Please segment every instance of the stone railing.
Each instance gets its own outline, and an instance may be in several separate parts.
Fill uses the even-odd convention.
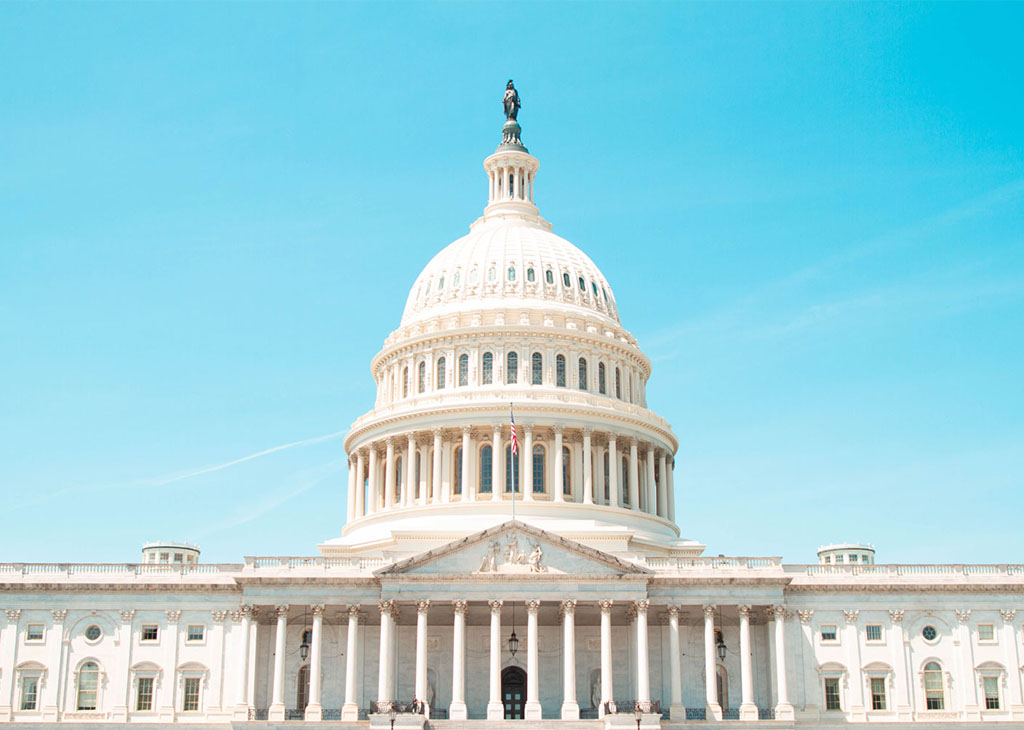
[[[834,575],[923,576],[1003,576],[1011,575],[1024,577],[1024,564],[880,564],[859,565],[855,564],[827,565],[816,564],[804,566],[786,566],[792,570],[798,570],[811,576]]]
[[[269,569],[302,569],[307,568],[327,570],[334,569],[358,569],[362,570],[379,568],[391,562],[381,557],[325,557],[321,556],[301,557],[279,556],[263,556],[257,557],[245,556],[245,568],[254,570]]]
[[[660,701],[640,701],[630,699],[626,700],[617,700],[603,703],[603,706],[605,714],[634,714],[638,710],[643,714],[661,714],[661,710]]]
[[[647,557],[645,565],[651,569],[657,571],[724,569],[731,570],[769,570],[781,568],[782,562],[781,557]]]
[[[240,571],[244,567],[240,564],[181,564],[177,563],[163,564],[123,563],[0,563],[0,576],[7,575],[39,576],[52,575],[129,575],[134,576],[157,575],[178,575],[232,573]]]

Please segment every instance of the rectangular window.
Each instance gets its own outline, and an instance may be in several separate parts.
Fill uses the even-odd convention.
[[[821,625],[820,630],[821,642],[833,642],[837,641],[837,629],[836,625]]]
[[[146,624],[141,627],[140,641],[145,642],[156,642],[158,639],[158,626],[155,624]]]
[[[866,627],[866,640],[870,642],[878,642],[882,641],[882,629],[881,625],[873,624],[868,624]]]
[[[153,695],[154,677],[137,677],[136,711],[143,712],[148,712],[153,710]]]
[[[182,712],[199,712],[200,677],[187,677],[184,679],[183,696],[183,703]]]
[[[983,677],[983,685],[985,697],[985,709],[990,710],[996,710],[1000,709],[999,685],[999,678],[994,676]]]
[[[21,682],[21,702],[20,709],[23,711],[33,711],[37,709],[39,676],[33,675],[23,676]]]
[[[826,711],[840,711],[841,707],[839,685],[839,677],[825,677],[824,682],[825,706]]]
[[[190,625],[187,627],[186,642],[202,642],[204,639],[204,625]]]
[[[858,561],[858,556],[855,554],[848,554],[848,563],[857,563]]]
[[[44,638],[44,625],[41,623],[32,623],[27,625],[25,640],[28,642],[42,642]]]
[[[995,641],[994,627],[992,624],[978,624],[978,635],[980,641]]]
[[[886,710],[886,679],[883,677],[872,677],[870,680],[871,696],[872,710]]]

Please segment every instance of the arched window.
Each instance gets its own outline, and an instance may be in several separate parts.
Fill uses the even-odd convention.
[[[408,367],[404,367],[402,373],[402,398],[408,397],[409,375],[409,371]]]
[[[628,458],[624,455],[621,459],[621,473],[619,482],[621,489],[621,504],[628,506],[630,503],[629,497],[628,476]]]
[[[580,357],[578,365],[579,372],[578,374],[579,390],[587,390],[588,386],[587,381],[587,363],[584,357]]]
[[[543,380],[543,362],[541,353],[537,352],[532,353],[531,374],[531,381],[533,385],[541,385]]]
[[[942,671],[941,665],[937,662],[932,661],[925,664],[923,671],[926,703],[926,709],[931,710],[944,710],[944,693]]]
[[[616,367],[615,374],[615,394],[616,398],[620,399],[622,398],[621,387],[621,376],[620,369]]]
[[[532,488],[534,493],[543,493],[546,491],[545,478],[545,449],[543,445],[536,444],[533,446],[532,465],[532,471],[533,483]]]
[[[535,272],[533,268],[527,268],[527,281],[531,283],[535,281]]]
[[[460,387],[468,386],[468,354],[463,354],[459,356],[458,367],[458,383]]]
[[[445,277],[441,276],[439,280],[439,284],[438,288],[440,292],[442,290],[444,289],[445,281]]]
[[[506,467],[505,484],[505,492],[520,492],[520,483],[519,478],[520,474],[520,460],[518,454],[513,455],[511,451],[511,445],[506,446],[505,463]]]
[[[562,446],[562,485],[563,495],[571,495],[571,470],[570,466],[571,454],[569,447]]]
[[[605,364],[602,362],[600,362],[598,368],[598,376],[599,394],[606,394],[606,373]]]
[[[549,268],[545,273],[545,279],[547,284],[553,284],[554,280],[553,273]]]
[[[518,357],[516,352],[512,351],[507,354],[506,381],[509,384],[513,384],[517,383]]]
[[[99,668],[95,661],[87,661],[81,665],[78,672],[77,695],[76,708],[80,711],[92,711],[98,709]]]
[[[570,278],[569,274],[567,273],[563,273],[563,282],[565,287],[571,287]]]
[[[437,362],[436,381],[436,386],[439,390],[445,388],[445,379],[446,361],[445,357],[440,357]]]
[[[297,678],[296,709],[300,710],[304,710],[308,704],[309,692],[309,665],[304,665],[299,668]]]
[[[493,353],[489,352],[485,352],[482,357],[482,384],[487,385],[492,384],[493,374]]]
[[[556,356],[556,385],[559,387],[566,387],[566,361],[563,355],[560,354]]]
[[[585,282],[583,277],[578,277],[578,282],[579,288],[581,292],[585,292]]]
[[[516,271],[514,267],[509,267],[508,272],[508,282],[514,282],[516,278]]]
[[[493,489],[492,472],[493,458],[492,447],[489,445],[484,445],[480,451],[480,470],[479,481],[481,493],[492,493]]]
[[[455,451],[454,462],[453,466],[454,474],[452,481],[453,485],[454,485],[453,494],[458,495],[462,494],[462,447],[457,447]]]
[[[460,282],[460,272],[458,271],[457,270],[453,277],[453,287],[457,288],[459,286]]]
[[[596,300],[597,297],[598,299],[598,291],[596,283],[592,282],[591,281],[593,294]],[[442,280],[442,287],[443,285],[443,278]]]
[[[609,464],[609,452],[605,449],[603,456],[603,475],[604,499],[606,504],[610,503],[610,487]]]
[[[491,266],[488,270],[488,281],[496,281],[496,270],[494,266]]]
[[[425,390],[425,361],[420,361],[418,368],[418,392],[422,394]]]

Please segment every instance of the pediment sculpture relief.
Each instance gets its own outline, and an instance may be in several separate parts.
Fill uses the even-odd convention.
[[[515,535],[509,535],[503,548],[499,540],[495,539],[490,542],[481,560],[477,573],[540,573],[548,571],[548,567],[543,564],[543,550],[538,542],[529,542],[525,550],[520,547],[519,538]]]

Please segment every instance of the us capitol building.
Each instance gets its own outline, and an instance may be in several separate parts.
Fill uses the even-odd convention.
[[[315,557],[247,557],[239,564],[204,564],[196,547],[178,543],[148,544],[138,564],[0,564],[0,723],[254,724],[263,727],[286,721],[365,727],[492,728],[506,721],[570,730],[699,724],[736,727],[836,728],[849,723],[952,728],[979,722],[1024,723],[1024,565],[880,565],[868,544],[822,547],[817,564],[789,566],[776,557],[708,557],[700,541],[681,535],[673,476],[678,438],[646,402],[651,363],[621,321],[611,284],[584,251],[554,233],[533,202],[538,162],[521,142],[518,95],[509,81],[501,145],[485,161],[488,203],[467,234],[439,251],[414,281],[399,324],[370,364],[376,387],[375,407],[354,423],[343,444],[348,455],[348,516],[340,537],[321,543]],[[515,408],[516,449],[511,442],[510,404]]]

